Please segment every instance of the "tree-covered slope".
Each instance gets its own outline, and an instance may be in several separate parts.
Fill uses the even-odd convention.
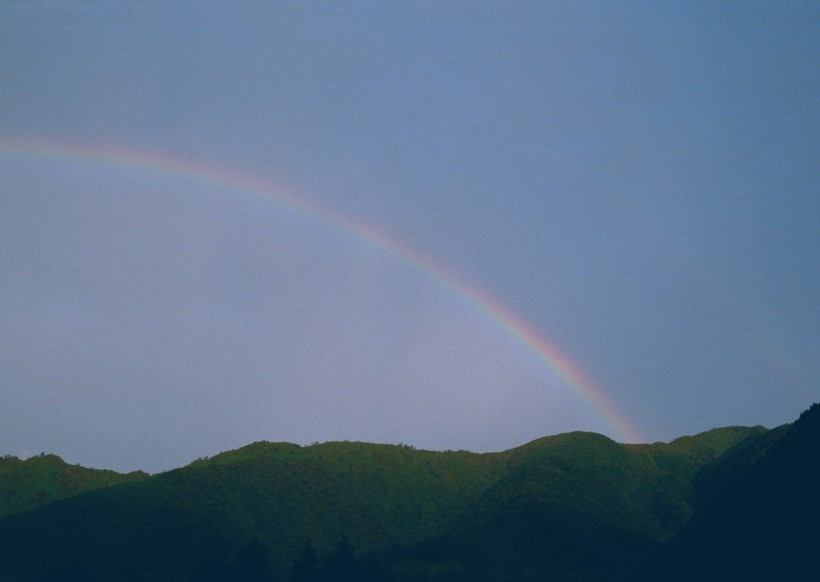
[[[82,493],[0,520],[0,579],[45,580],[57,578],[160,580],[211,579],[255,571],[270,579],[289,579],[294,563],[302,565],[303,580],[326,574],[332,580],[355,571],[363,578],[362,559],[369,556],[367,575],[375,579],[508,579],[512,573],[521,579],[541,579],[548,572],[564,571],[566,579],[587,579],[603,571],[627,572],[638,558],[675,534],[691,518],[695,476],[738,443],[767,434],[764,428],[729,428],[653,445],[620,445],[598,434],[574,433],[544,438],[502,453],[430,452],[402,446],[341,442],[302,447],[284,443],[258,443],[149,478]]]
[[[502,468],[491,454],[417,452],[407,447],[358,443],[328,443],[305,448],[287,444],[258,443],[142,481],[78,496],[0,521],[0,548],[9,549],[5,563],[0,557],[0,575],[5,571],[26,579],[46,579],[64,570],[79,571],[105,579],[183,579],[206,559],[232,559],[256,539],[262,542],[271,556],[273,572],[284,577],[305,541],[310,539],[325,556],[344,535],[363,552],[421,540],[447,530],[499,474]]]
[[[572,433],[541,439],[509,452],[509,471],[483,494],[473,512],[455,529],[438,538],[383,554],[387,579],[432,580],[442,571],[452,580],[506,580],[514,572],[516,580],[628,580],[642,562],[659,551],[662,542],[671,538],[692,514],[690,503],[695,491],[691,480],[700,470],[738,442],[766,433],[765,429],[732,427],[712,431],[666,444],[622,446],[598,434]]]
[[[147,473],[137,472],[122,474],[107,470],[88,469],[77,465],[69,465],[55,455],[40,455],[24,460],[11,456],[0,458],[0,517],[35,508],[60,499],[86,491],[107,487],[120,483],[148,478]]]
[[[670,546],[658,570],[670,580],[738,580],[820,580],[820,404],[815,404],[791,426],[782,427],[755,441],[744,441],[703,471],[697,480],[696,514]]]

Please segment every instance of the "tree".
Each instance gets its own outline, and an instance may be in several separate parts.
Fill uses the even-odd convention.
[[[307,539],[304,544],[299,557],[294,561],[292,569],[292,582],[314,582],[319,580],[318,569],[318,556],[311,540]]]
[[[354,549],[343,533],[341,539],[335,546],[334,552],[327,560],[320,572],[319,580],[337,582],[362,582],[379,581],[383,579],[378,565],[373,559],[357,560]]]
[[[269,582],[272,577],[272,568],[271,559],[267,548],[260,540],[256,539],[252,541],[240,552],[235,561],[232,570],[234,575],[234,579],[249,582]]]

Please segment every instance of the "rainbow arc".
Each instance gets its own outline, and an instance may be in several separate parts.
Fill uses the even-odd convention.
[[[509,307],[462,276],[381,229],[325,207],[309,199],[296,196],[274,188],[261,180],[208,165],[138,150],[51,141],[0,138],[0,154],[26,156],[38,158],[92,162],[138,169],[142,171],[171,176],[235,192],[264,197],[313,218],[391,254],[421,273],[432,278],[449,291],[483,314],[498,329],[512,338],[543,365],[585,400],[613,432],[616,439],[627,442],[643,442],[642,433],[619,409],[611,400],[568,356]]]

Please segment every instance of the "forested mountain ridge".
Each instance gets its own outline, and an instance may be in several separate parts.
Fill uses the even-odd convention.
[[[666,443],[622,445],[594,433],[570,433],[544,438],[501,453],[430,452],[399,445],[335,442],[306,446],[261,442],[196,461],[180,469],[78,494],[0,519],[0,580],[95,579],[172,580],[198,579],[340,580],[345,579],[408,580],[556,579],[560,580],[635,579],[639,571],[660,571],[685,557],[691,546],[678,540],[707,516],[718,497],[743,486],[747,469],[759,465],[793,430],[788,426],[776,430],[736,427],[718,429]],[[14,488],[0,479],[0,492]]]
[[[765,580],[800,581],[820,578],[820,404],[813,404],[795,423],[772,432],[761,439],[717,460],[696,482],[699,494],[695,501],[697,510],[695,516],[665,550],[662,570],[669,573],[668,579],[676,581],[700,580],[727,581]]]
[[[10,456],[0,458],[0,518],[15,513],[32,509],[82,492],[136,480],[148,479],[149,475],[140,471],[124,474],[108,470],[89,469],[78,465],[69,465],[55,455],[42,454],[23,460]]]

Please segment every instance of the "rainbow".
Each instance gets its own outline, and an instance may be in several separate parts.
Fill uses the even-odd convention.
[[[496,327],[511,337],[585,400],[614,433],[615,438],[623,442],[645,442],[642,433],[636,427],[573,361],[511,309],[457,273],[382,230],[319,204],[312,200],[275,189],[257,178],[239,174],[220,168],[174,157],[112,146],[95,146],[76,143],[25,139],[0,138],[0,154],[8,156],[23,156],[51,159],[101,163],[136,169],[272,199],[293,210],[329,225],[382,250],[408,264],[417,271],[429,277],[487,317]]]

